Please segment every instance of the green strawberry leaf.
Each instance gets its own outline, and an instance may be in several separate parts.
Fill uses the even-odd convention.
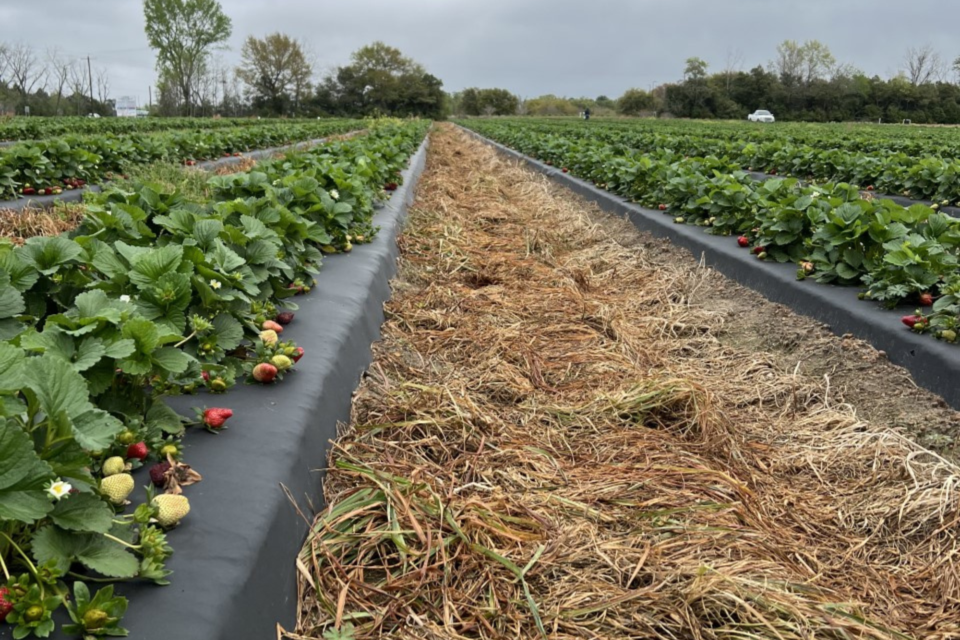
[[[23,387],[23,372],[26,356],[21,349],[4,342],[0,342],[0,392],[7,391],[16,391]]]
[[[51,275],[59,270],[62,265],[73,261],[82,256],[83,251],[81,246],[75,242],[63,236],[49,236],[45,237],[34,237],[27,239],[19,255],[23,261],[45,275]]]
[[[118,434],[123,431],[124,427],[123,423],[105,411],[98,409],[92,409],[81,414],[73,419],[73,431],[76,441],[85,449],[92,451],[97,451],[105,449],[111,445]]]
[[[213,325],[215,330],[217,341],[217,346],[224,351],[229,351],[238,347],[242,342],[244,335],[243,327],[239,321],[229,314],[219,314],[213,321]]]
[[[59,500],[50,514],[51,520],[60,528],[72,531],[105,533],[110,531],[114,514],[113,508],[98,496],[91,493],[76,493]]]
[[[139,568],[138,560],[122,546],[105,538],[98,533],[73,533],[52,525],[38,530],[32,538],[33,554],[38,564],[52,563],[61,573],[66,573],[74,562],[78,561],[87,567],[107,577],[120,578],[131,578],[136,576]]]
[[[36,454],[32,440],[29,436],[15,421],[7,419],[0,422],[0,520],[11,520],[29,524],[46,516],[54,507],[45,490],[46,483],[54,478],[53,469]]]
[[[158,430],[166,434],[177,435],[183,433],[184,427],[180,415],[163,402],[157,399],[151,406],[146,415],[146,424],[148,431]]]
[[[20,291],[12,285],[10,275],[5,271],[0,270],[0,319],[12,318],[19,315],[23,314],[26,309],[26,303]]]
[[[176,374],[183,373],[189,366],[192,360],[190,356],[178,348],[170,347],[166,347],[158,350],[153,353],[153,362],[169,372]]]
[[[87,386],[84,379],[69,363],[54,355],[45,354],[40,357],[30,359],[29,365],[24,370],[24,384],[36,394],[42,410],[48,416],[56,416],[62,413],[71,419],[90,409]]]

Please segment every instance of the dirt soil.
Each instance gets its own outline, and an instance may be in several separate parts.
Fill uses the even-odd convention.
[[[640,233],[448,125],[437,127],[407,226],[399,241],[402,259],[373,363],[355,398],[353,420],[333,445],[324,484],[326,504],[296,562],[301,576],[300,617],[291,639],[460,639],[887,640],[960,640],[960,467],[902,434],[947,431],[954,416],[866,345],[839,337],[700,266],[690,255]]]

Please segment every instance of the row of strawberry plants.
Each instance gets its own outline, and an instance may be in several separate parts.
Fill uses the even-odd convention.
[[[253,118],[188,118],[184,117],[170,118],[110,118],[60,117],[28,117],[18,116],[5,119],[0,118],[0,141],[37,140],[67,135],[142,133],[184,129],[219,129],[262,125],[263,121]],[[293,123],[305,123],[310,121],[304,120],[283,121]]]
[[[190,165],[200,161],[235,155],[251,150],[274,147],[356,130],[362,127],[362,120],[332,119],[300,124],[280,124],[276,123],[221,129],[172,131],[159,133],[125,134],[107,134],[88,136],[67,136],[57,139],[24,143],[0,149],[0,199],[19,196],[49,195],[95,183],[123,174],[133,166],[162,162],[182,162]]]
[[[678,128],[672,133],[662,133],[643,123],[597,123],[588,128],[557,123],[533,124],[535,130],[571,138],[590,138],[642,152],[669,149],[686,156],[714,156],[727,159],[741,169],[777,175],[791,176],[811,181],[844,182],[859,186],[865,190],[900,195],[911,198],[933,200],[942,205],[960,204],[960,161],[953,156],[918,156],[903,151],[892,152],[887,144],[868,153],[854,145],[838,148],[837,141],[808,144],[788,138],[778,138],[762,141],[716,137],[705,128],[687,134]]]
[[[602,119],[591,119],[590,126],[617,127],[626,130],[642,131],[669,136],[694,136],[744,144],[780,141],[821,148],[838,147],[867,154],[904,153],[917,157],[954,157],[960,153],[960,132],[954,128],[916,127],[888,125],[823,123],[777,123],[773,126],[763,126],[743,121],[701,121],[678,119]],[[526,122],[538,127],[553,126],[568,126],[578,120],[555,118],[522,118]]]
[[[172,552],[166,533],[190,511],[184,488],[200,479],[184,460],[181,442],[187,426],[220,432],[233,412],[226,407],[197,408],[196,419],[183,419],[164,404],[164,397],[201,390],[221,394],[239,381],[255,384],[278,383],[305,353],[281,334],[294,318],[294,297],[310,290],[324,253],[347,251],[372,237],[375,205],[399,180],[400,172],[427,132],[426,123],[387,121],[372,124],[367,134],[259,164],[253,172],[210,178],[211,200],[197,203],[155,184],[116,184],[88,201],[82,225],[66,236],[29,238],[22,247],[0,243],[0,583],[0,621],[13,625],[13,638],[46,637],[54,630],[53,612],[64,607],[72,621],[63,631],[87,637],[126,635],[120,624],[127,600],[115,595],[112,584],[91,595],[87,583],[135,580],[166,584],[169,573],[163,565]],[[128,504],[136,483],[132,471],[150,464],[146,501],[134,506]]]
[[[889,200],[866,198],[855,188],[845,183],[805,186],[792,177],[759,183],[726,159],[688,157],[666,150],[645,154],[595,140],[533,132],[517,124],[470,122],[470,128],[530,156],[553,165],[643,205],[674,216],[675,222],[703,226],[709,233],[735,236],[742,247],[752,247],[758,258],[798,264],[798,279],[811,278],[819,282],[864,287],[861,297],[892,307],[902,304],[932,307],[903,318],[913,331],[928,332],[948,342],[956,342],[960,320],[960,221],[919,203],[907,208]]]

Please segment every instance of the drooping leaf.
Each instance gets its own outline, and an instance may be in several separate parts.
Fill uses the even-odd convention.
[[[46,516],[54,508],[45,490],[45,485],[54,478],[52,468],[37,455],[30,437],[14,420],[0,420],[0,521],[8,520],[32,523]]]

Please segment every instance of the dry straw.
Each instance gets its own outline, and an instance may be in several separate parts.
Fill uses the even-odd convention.
[[[960,575],[957,570],[957,467],[878,426],[863,423],[819,385],[777,369],[762,355],[722,347],[714,337],[725,317],[694,302],[705,281],[704,269],[662,266],[645,247],[623,247],[574,199],[449,127],[437,130],[415,210],[401,242],[404,260],[376,361],[355,402],[355,424],[335,443],[325,486],[327,503],[298,559],[302,596],[297,638],[591,638],[746,639],[960,638]]]

